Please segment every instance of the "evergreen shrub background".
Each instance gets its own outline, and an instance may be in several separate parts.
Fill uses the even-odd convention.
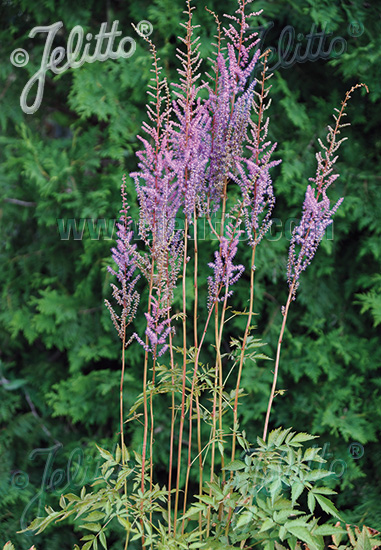
[[[82,240],[61,240],[57,220],[77,219],[111,220],[119,216],[121,176],[136,168],[135,158],[151,66],[147,44],[136,35],[130,24],[148,19],[153,24],[153,38],[169,80],[177,79],[175,54],[184,0],[145,0],[137,2],[65,1],[2,0],[0,7],[0,244],[0,546],[10,539],[20,548],[30,548],[31,537],[14,534],[47,505],[56,503],[61,492],[73,491],[95,477],[98,457],[93,441],[110,450],[118,439],[119,343],[103,301],[109,294],[110,239],[93,239],[86,228]],[[341,147],[338,168],[341,176],[332,189],[332,199],[346,197],[335,218],[333,238],[324,240],[310,269],[303,275],[297,300],[291,309],[283,349],[278,387],[288,391],[276,398],[271,427],[280,425],[320,435],[319,443],[332,470],[338,474],[331,484],[340,492],[335,502],[349,521],[381,529],[381,500],[380,395],[381,255],[380,96],[381,6],[377,1],[266,0],[255,2],[254,9],[265,9],[254,25],[275,22],[263,45],[277,49],[279,37],[286,25],[293,25],[296,35],[310,33],[312,25],[345,39],[348,48],[342,55],[277,69],[272,80],[271,139],[278,142],[277,157],[284,160],[274,173],[274,187],[277,200],[274,216],[281,221],[282,235],[274,229],[258,250],[256,290],[257,335],[269,343],[265,352],[273,357],[281,320],[280,307],[286,298],[287,224],[299,214],[307,179],[314,175],[317,138],[324,136],[333,111],[353,84],[365,81],[371,94],[355,93],[348,108],[347,142]],[[76,24],[95,35],[104,21],[119,20],[119,30],[137,41],[133,57],[89,64],[57,76],[48,71],[42,105],[34,115],[25,115],[18,104],[22,88],[40,66],[45,39],[41,36],[27,38],[32,27],[62,21],[64,26],[53,44],[65,46],[70,31]],[[249,440],[261,433],[272,378],[270,361],[247,364],[243,382],[247,394],[241,412]],[[142,350],[137,344],[129,348],[125,406],[130,408],[141,388]],[[71,548],[75,541],[68,526],[54,527],[32,541],[40,548]],[[204,1],[194,0],[204,59],[210,51],[215,21],[204,9]],[[25,68],[15,68],[8,59],[15,47],[27,49],[31,59]],[[168,439],[167,410],[157,408],[157,438]],[[221,15],[235,8],[233,0],[208,0],[207,6]],[[141,435],[138,423],[130,424],[127,433],[129,448],[140,449]],[[241,284],[235,293],[236,305],[243,308],[249,288]],[[165,473],[168,455],[164,446],[159,460]],[[132,217],[137,214],[134,190],[131,182]],[[137,331],[144,332],[143,318],[137,318]]]

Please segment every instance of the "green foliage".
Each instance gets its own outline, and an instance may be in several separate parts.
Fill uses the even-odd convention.
[[[274,547],[279,541],[287,543],[290,550],[294,550],[298,540],[306,543],[311,550],[324,550],[324,536],[342,534],[343,530],[328,523],[318,524],[319,515],[323,512],[338,519],[343,519],[328,497],[336,492],[321,484],[332,474],[320,467],[326,462],[320,454],[321,449],[316,447],[305,448],[304,444],[314,439],[312,435],[279,428],[270,433],[267,442],[257,438],[257,446],[254,450],[241,435],[240,440],[244,447],[243,457],[225,466],[224,470],[232,475],[224,484],[216,477],[214,481],[207,483],[208,492],[198,496],[179,521],[187,520],[186,539],[191,548],[235,548],[237,543],[259,544],[266,550]],[[155,548],[182,548],[182,537],[171,538],[168,534],[168,491],[156,485],[142,493],[140,486],[142,459],[136,452],[132,461],[126,446],[123,450],[117,445],[114,455],[103,448],[97,447],[102,459],[101,474],[91,485],[97,488],[89,493],[84,485],[79,496],[69,492],[60,498],[61,510],[57,511],[50,507],[46,508],[47,516],[35,519],[27,528],[39,534],[51,524],[73,517],[75,526],[92,534],[86,534],[81,538],[82,550],[101,547],[107,548],[107,537],[114,523],[119,523],[125,530],[131,542],[143,538]],[[129,486],[125,493],[120,492],[126,482]],[[201,526],[197,520],[200,514],[202,518]],[[198,526],[192,528],[193,518]],[[304,506],[307,498],[307,512]]]
[[[357,294],[358,299],[357,303],[361,305],[361,314],[369,310],[374,320],[374,327],[378,326],[381,322],[381,276],[378,275],[373,278],[373,286],[371,290],[363,294]]]
[[[302,443],[311,440],[315,437],[305,433],[297,433],[279,428],[269,434],[267,443],[258,438],[258,448],[246,450],[244,459],[226,466],[226,470],[234,471],[234,477],[228,484],[240,497],[236,504],[235,513],[236,519],[231,523],[239,541],[249,539],[256,544],[260,543],[263,548],[274,548],[275,542],[288,542],[290,549],[294,548],[297,539],[306,543],[311,549],[324,548],[323,536],[333,534],[337,529],[327,523],[320,525],[313,515],[317,504],[321,510],[334,517],[340,518],[340,514],[332,503],[325,495],[331,495],[336,492],[324,486],[315,486],[315,483],[330,476],[330,472],[320,468],[311,468],[312,463],[322,464],[326,461],[320,456],[321,449],[314,447],[302,449]],[[299,507],[303,496],[307,496],[308,513]],[[246,503],[243,507],[242,502]]]

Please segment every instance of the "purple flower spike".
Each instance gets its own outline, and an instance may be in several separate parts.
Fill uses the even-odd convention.
[[[303,206],[303,212],[300,224],[294,229],[291,240],[289,252],[287,276],[290,289],[292,288],[292,295],[294,300],[299,284],[300,273],[306,269],[312,260],[328,226],[332,223],[332,218],[344,199],[340,198],[332,208],[326,193],[328,188],[340,176],[332,172],[338,157],[335,153],[346,138],[337,140],[341,128],[345,127],[349,123],[341,124],[341,118],[345,116],[344,109],[352,91],[361,85],[357,85],[348,92],[340,110],[338,116],[334,115],[335,127],[328,126],[328,134],[326,138],[327,146],[319,139],[319,144],[322,150],[316,154],[317,168],[315,178],[308,178],[315,186],[308,185]],[[295,248],[299,247],[299,253]]]
[[[324,190],[320,196],[315,189],[308,185],[303,206],[303,214],[299,225],[294,229],[291,240],[289,251],[288,267],[287,274],[289,286],[293,285],[293,294],[294,298],[297,289],[299,285],[299,279],[301,272],[305,270],[311,262],[324,235],[326,228],[334,221],[331,219],[344,199],[340,198],[331,210],[330,207],[330,202]],[[295,249],[300,246],[299,253]]]
[[[118,269],[116,270],[110,267],[107,268],[110,273],[116,276],[117,280],[120,284],[119,288],[116,284],[111,284],[113,291],[112,295],[122,310],[120,316],[116,313],[108,300],[105,300],[106,307],[108,308],[114,325],[121,339],[125,341],[126,336],[125,332],[127,327],[135,317],[140,298],[139,293],[135,290],[135,286],[140,276],[133,276],[137,267],[137,257],[136,244],[131,244],[133,237],[133,231],[129,229],[132,221],[128,214],[129,208],[127,204],[126,187],[126,179],[123,175],[122,191],[122,205],[120,222],[117,225],[117,247],[112,249],[112,257]]]
[[[244,231],[236,230],[234,234],[232,225],[227,226],[227,236],[221,237],[219,251],[215,251],[215,257],[214,262],[207,264],[214,272],[213,276],[208,277],[209,296],[208,297],[208,309],[212,308],[216,301],[221,301],[233,294],[233,290],[227,290],[238,281],[244,270],[244,266],[240,264],[235,266],[233,263],[237,250],[239,239]],[[219,295],[224,287],[226,292],[223,296]]]

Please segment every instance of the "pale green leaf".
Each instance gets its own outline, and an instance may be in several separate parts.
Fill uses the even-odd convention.
[[[237,471],[242,469],[245,468],[245,463],[241,461],[237,460],[234,460],[232,461],[224,467],[225,470],[232,471]]]
[[[304,442],[309,441],[318,437],[307,433],[301,432],[302,433],[297,433],[288,443],[292,446],[300,446],[298,445]]]
[[[339,512],[330,500],[323,496],[315,493],[315,497],[321,507],[325,512],[334,516],[343,521],[343,520]]]
[[[104,518],[106,513],[98,511],[93,511],[95,512],[91,512],[87,517],[83,518],[84,521],[89,522],[95,522]]]
[[[243,526],[249,523],[252,519],[252,517],[253,517],[251,512],[247,510],[245,510],[245,511],[241,513],[237,522],[236,527],[238,529]]]
[[[126,519],[118,515],[117,518],[120,524],[128,531],[131,529],[131,525],[129,521]]]
[[[313,487],[312,492],[318,494],[330,495],[337,494],[337,492],[329,488],[325,487]]]
[[[327,524],[326,524],[318,526],[314,531],[314,534],[323,536],[327,536],[344,534],[345,530],[339,527]]]
[[[271,528],[275,525],[274,521],[270,518],[267,518],[263,523],[260,530],[259,529],[259,533],[263,532]]]
[[[310,550],[320,550],[319,546],[316,544],[316,540],[313,537],[310,532],[307,528],[300,525],[295,525],[290,522],[285,524],[285,528],[292,534],[304,542],[309,546]]]
[[[98,532],[103,527],[98,523],[87,523],[89,524],[84,524],[79,527],[81,527],[87,530],[94,532]]]
[[[119,445],[119,443],[116,448],[115,460],[118,464],[120,462],[121,456],[121,449]]]
[[[316,505],[316,501],[312,492],[310,491],[308,494],[308,500],[307,498],[308,507],[311,513],[313,513]]]
[[[114,458],[110,452],[102,448],[97,445],[96,446],[100,454],[105,460],[109,460],[114,461]]]
[[[297,481],[293,483],[291,489],[291,493],[292,503],[294,504],[302,493],[304,489],[304,487],[303,483]]]
[[[104,549],[107,550],[107,545],[106,536],[104,532],[105,531],[101,531],[99,535],[99,539]]]

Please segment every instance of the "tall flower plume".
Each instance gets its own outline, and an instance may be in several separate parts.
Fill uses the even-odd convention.
[[[213,263],[208,264],[214,271],[214,276],[209,278],[209,307],[213,299],[218,301],[218,290],[221,286],[222,266],[232,264],[239,238],[245,231],[239,227],[243,221],[248,243],[252,247],[257,245],[271,224],[271,216],[275,200],[270,173],[270,169],[282,161],[270,159],[277,145],[267,140],[269,119],[264,119],[264,113],[270,104],[266,99],[270,88],[267,84],[266,66],[267,54],[262,55],[257,47],[258,41],[256,32],[246,36],[249,25],[246,19],[259,13],[245,14],[245,6],[251,2],[240,1],[236,16],[228,16],[232,21],[227,28],[223,28],[227,45],[227,61],[222,54],[220,24],[215,15],[218,27],[216,60],[214,66],[215,91],[210,90],[211,101],[209,107],[212,114],[212,147],[208,175],[208,189],[209,211],[217,211],[222,198],[227,191],[228,182],[235,182],[239,187],[241,195],[237,203],[229,208],[228,216],[235,219],[235,228],[231,226],[227,236],[220,236],[220,248]],[[253,73],[262,56],[264,59],[261,83],[253,77]],[[228,277],[229,284],[233,285],[242,273],[241,266],[237,266],[237,277]],[[228,247],[228,238],[232,240]]]
[[[340,198],[332,208],[327,195],[327,190],[330,186],[340,175],[333,173],[334,166],[338,158],[335,154],[343,141],[348,138],[337,139],[341,129],[350,123],[341,124],[341,119],[347,115],[344,111],[352,92],[357,88],[364,86],[368,90],[364,84],[357,84],[348,91],[340,109],[335,109],[338,115],[333,115],[335,122],[334,128],[328,125],[327,146],[319,139],[321,150],[316,154],[317,164],[317,170],[314,178],[309,178],[313,185],[308,185],[303,206],[303,212],[300,224],[294,228],[289,249],[288,267],[287,274],[289,287],[295,300],[301,272],[305,270],[311,262],[324,235],[325,230],[332,222],[332,218],[344,199]]]
[[[137,340],[149,351],[156,355],[165,352],[167,335],[172,331],[168,317],[174,289],[176,286],[181,264],[183,246],[180,232],[176,227],[176,221],[183,202],[183,183],[178,176],[179,171],[178,167],[179,163],[173,143],[173,123],[169,116],[173,114],[166,80],[161,78],[161,69],[154,45],[147,39],[150,45],[153,62],[151,82],[148,93],[151,98],[147,106],[149,123],[143,122],[143,129],[148,137],[138,136],[143,145],[143,149],[137,152],[139,170],[130,174],[134,178],[140,209],[140,234],[150,252],[151,266],[146,271],[146,277],[151,289],[149,299],[150,307],[146,314],[147,323],[146,334],[149,344],[145,344],[136,334]]]
[[[233,22],[222,28],[223,36],[218,18],[214,13],[218,28],[215,58],[213,66],[213,76],[209,76],[210,82],[208,86],[210,98],[209,108],[212,120],[212,138],[207,192],[209,203],[209,207],[213,212],[218,209],[226,181],[232,171],[235,171],[234,164],[241,158],[247,134],[253,102],[255,81],[252,76],[260,54],[259,48],[255,49],[258,43],[257,33],[253,33],[247,36],[249,25],[247,19],[259,14],[255,13],[245,14],[245,8],[251,1],[240,0],[235,16],[225,15]],[[226,60],[223,52],[227,51]],[[226,41],[227,45],[223,46]]]
[[[200,91],[206,86],[198,83],[200,76],[199,70],[201,61],[199,50],[199,37],[193,38],[194,31],[197,27],[192,24],[192,13],[194,9],[191,5],[191,0],[187,0],[187,7],[188,23],[182,25],[186,30],[186,36],[180,39],[184,46],[184,51],[178,47],[176,57],[181,61],[181,66],[178,70],[180,77],[180,84],[173,83],[175,99],[172,106],[175,117],[170,130],[170,139],[174,162],[170,165],[176,174],[177,181],[182,193],[182,208],[189,222],[191,222],[195,211],[203,213],[206,200],[206,190],[205,185],[207,164],[210,158],[211,139],[210,135],[211,127],[211,121],[208,109],[209,99],[201,100]]]
[[[112,294],[117,303],[121,308],[121,313],[117,314],[108,300],[105,300],[105,304],[109,311],[114,325],[120,338],[126,343],[126,329],[135,317],[140,298],[139,294],[135,287],[140,275],[134,275],[138,265],[138,254],[136,248],[136,244],[132,244],[133,232],[130,228],[132,221],[128,213],[129,207],[127,203],[126,186],[126,179],[124,175],[123,177],[121,193],[122,199],[121,219],[117,225],[117,247],[112,249],[112,257],[117,267],[117,271],[110,267],[107,268],[110,273],[116,277],[119,285],[111,284],[113,290]]]

